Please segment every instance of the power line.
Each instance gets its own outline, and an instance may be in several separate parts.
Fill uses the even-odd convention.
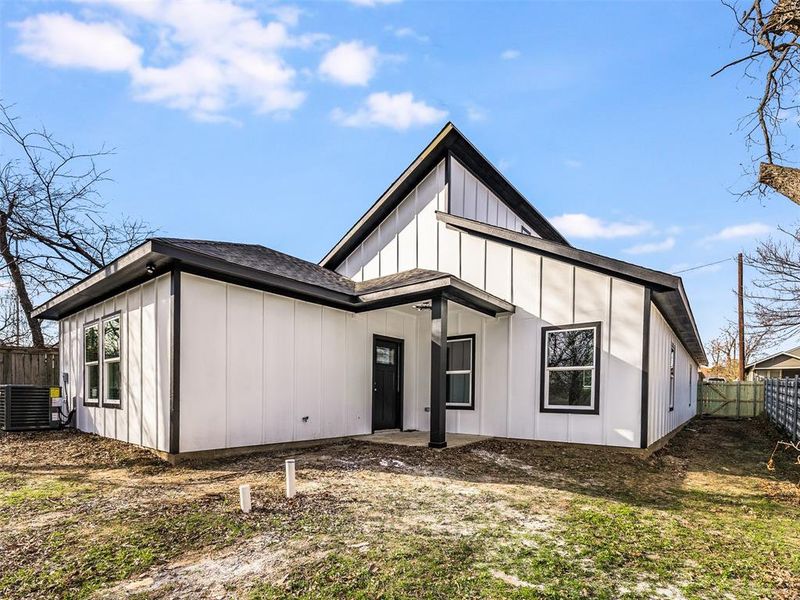
[[[711,266],[734,260],[732,256],[724,259],[713,262],[684,269],[672,272],[676,275],[687,272],[692,271]]]

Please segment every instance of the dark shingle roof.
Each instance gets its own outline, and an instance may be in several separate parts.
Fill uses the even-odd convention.
[[[202,254],[238,265],[318,286],[334,291],[347,294],[354,294],[354,281],[318,265],[260,245],[206,240],[198,240],[174,238],[153,238],[164,243],[193,252]]]
[[[431,281],[448,276],[447,274],[437,271],[421,269],[413,269],[390,275],[361,282],[355,283],[355,292],[360,295],[397,288],[399,287]]]
[[[100,297],[107,296],[157,273],[162,273],[177,267],[185,271],[242,285],[252,286],[308,301],[356,312],[400,304],[406,299],[436,290],[467,306],[491,315],[513,312],[513,305],[464,282],[446,273],[417,269],[362,282],[355,282],[327,268],[260,245],[229,242],[172,238],[152,238],[35,309],[36,318],[58,319],[93,303]]]
[[[390,275],[361,282],[355,282],[331,270],[310,262],[260,245],[206,240],[198,240],[174,238],[155,238],[153,239],[169,245],[263,272],[284,277],[344,294],[361,295],[439,279],[448,275],[438,271],[419,269],[413,269]]]

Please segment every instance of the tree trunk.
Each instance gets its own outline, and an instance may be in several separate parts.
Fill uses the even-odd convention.
[[[759,173],[759,182],[772,188],[779,193],[785,196],[796,203],[800,204],[800,169],[769,163],[761,163]]]
[[[8,228],[8,216],[3,214],[0,217],[0,255],[5,263],[19,299],[20,305],[24,313],[31,335],[33,346],[40,348],[45,347],[45,343],[40,321],[32,317],[33,307],[18,262],[17,257],[12,253],[9,241]]]

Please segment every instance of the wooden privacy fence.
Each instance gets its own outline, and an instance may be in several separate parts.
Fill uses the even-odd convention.
[[[776,426],[791,437],[792,442],[800,441],[800,379],[796,377],[783,379],[766,379],[765,410],[768,417]]]
[[[764,411],[765,386],[764,382],[733,382],[715,383],[701,382],[698,386],[698,414],[705,416],[733,418],[756,417]]]
[[[44,386],[59,386],[59,354],[57,349],[23,348],[0,348],[0,384],[28,384]]]

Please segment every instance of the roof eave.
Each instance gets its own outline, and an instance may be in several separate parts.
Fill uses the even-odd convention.
[[[685,333],[682,342],[694,359],[701,364],[706,364],[707,360],[700,336],[680,277],[636,265],[583,250],[515,232],[491,225],[437,211],[437,218],[447,226],[454,229],[538,253],[559,260],[581,265],[586,268],[646,286],[654,291],[654,300],[662,313],[667,312],[665,316],[676,334],[685,328],[678,326],[670,316],[672,311],[662,309],[667,300],[666,296],[672,294],[684,310],[690,331]]]

